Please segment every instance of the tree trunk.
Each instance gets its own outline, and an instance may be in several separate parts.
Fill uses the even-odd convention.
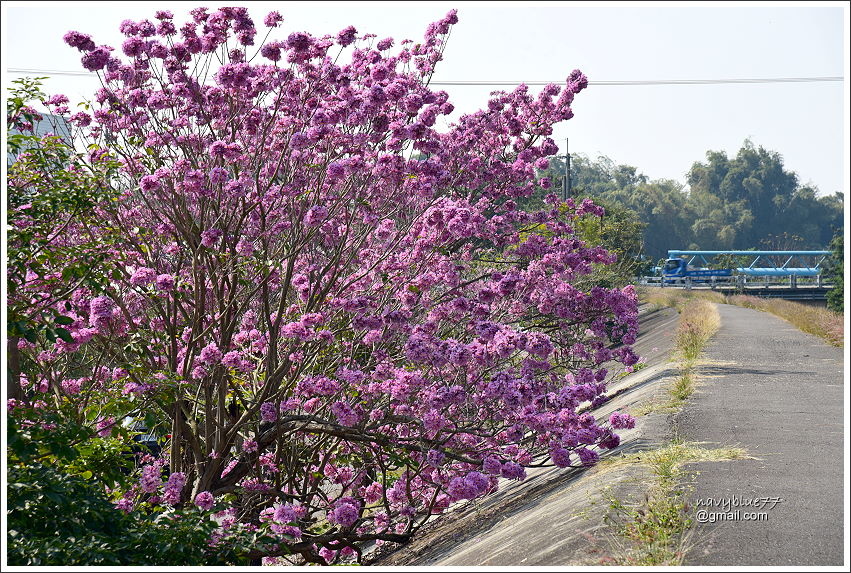
[[[18,347],[19,337],[11,336],[7,342],[7,399],[23,400],[25,396],[20,384],[20,351]]]

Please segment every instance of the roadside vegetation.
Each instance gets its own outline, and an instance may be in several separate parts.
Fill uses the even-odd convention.
[[[688,547],[688,533],[693,522],[687,497],[694,474],[682,468],[686,463],[740,459],[746,456],[746,452],[740,448],[703,449],[699,444],[683,442],[676,434],[670,443],[654,450],[639,452],[608,460],[607,464],[643,463],[648,467],[654,479],[643,501],[637,505],[631,505],[614,496],[607,496],[610,511],[606,520],[614,530],[617,552],[612,558],[612,565],[680,565]],[[675,358],[678,366],[678,376],[670,386],[667,399],[660,402],[652,402],[634,412],[639,415],[655,412],[674,412],[679,410],[694,390],[697,364],[706,344],[720,327],[720,319],[712,296],[678,296],[679,292],[661,291],[653,302],[662,306],[671,306],[679,310],[681,316],[676,335]]]
[[[718,292],[687,291],[680,289],[638,289],[639,297],[643,302],[660,306],[671,306],[681,311],[690,300],[701,300],[750,308],[773,314],[787,321],[800,330],[819,337],[836,347],[843,347],[843,330],[844,314],[828,309],[780,299],[768,299],[745,295],[734,295],[726,296]]]
[[[767,299],[746,295],[733,295],[728,298],[727,303],[771,313],[787,321],[802,331],[818,336],[834,346],[843,347],[843,314],[824,308],[810,306],[790,301],[775,299]]]
[[[720,326],[720,319],[714,303],[723,301],[724,297],[716,293],[698,293],[691,297],[673,289],[663,291],[655,292],[642,299],[652,304],[676,308],[681,316],[679,325],[677,329],[674,359],[677,363],[678,376],[670,387],[666,399],[651,401],[634,409],[635,415],[643,415],[653,412],[676,412],[692,393],[695,386],[695,371],[698,359],[704,347]]]
[[[687,499],[694,476],[693,472],[684,469],[685,464],[700,462],[716,462],[749,458],[743,448],[731,447],[707,449],[698,444],[674,439],[669,444],[654,450],[634,453],[602,462],[607,465],[645,464],[653,475],[655,482],[639,505],[631,505],[611,494],[605,498],[609,511],[605,521],[614,529],[617,552],[611,559],[611,565],[637,566],[680,565],[690,545],[690,533],[693,523],[692,508]]]

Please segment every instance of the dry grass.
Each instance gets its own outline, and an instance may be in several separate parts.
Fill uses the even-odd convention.
[[[693,475],[681,469],[684,464],[700,461],[718,461],[746,457],[745,451],[738,448],[704,449],[695,443],[686,443],[676,440],[665,446],[654,450],[634,453],[601,462],[605,469],[633,463],[647,464],[656,479],[639,506],[630,506],[613,496],[608,497],[610,512],[607,520],[617,533],[614,543],[617,549],[610,562],[614,565],[673,566],[681,565],[689,545],[690,529],[693,523],[692,511],[685,498]],[[654,411],[675,411],[681,408],[693,391],[695,384],[695,366],[706,344],[720,326],[720,317],[715,303],[724,301],[713,293],[705,293],[701,296],[659,290],[646,297],[650,303],[676,307],[681,314],[676,333],[676,346],[680,375],[670,387],[668,400],[660,404],[644,404],[645,414]]]
[[[683,289],[675,288],[654,288],[638,287],[637,290],[640,300],[647,303],[659,306],[673,307],[680,311],[690,302],[694,300],[703,300],[716,303],[725,303],[725,298],[722,294],[712,291],[687,291]]]
[[[681,310],[681,317],[676,336],[677,348],[685,361],[692,362],[697,359],[706,343],[718,329],[720,325],[720,318],[715,304],[704,298],[699,298],[685,302]]]
[[[771,313],[789,322],[802,331],[815,335],[835,346],[842,347],[844,340],[844,315],[823,308],[780,299],[769,299],[745,295],[735,295],[727,296],[711,291],[691,291],[675,288],[666,289],[641,287],[637,290],[642,301],[653,305],[673,307],[681,312],[690,301],[701,300],[718,303],[735,305]]]
[[[817,307],[780,299],[767,299],[745,295],[735,295],[727,297],[727,303],[771,313],[789,322],[800,330],[817,336],[835,346],[842,347],[844,330],[843,325],[844,318],[842,314],[834,312],[825,308]]]
[[[673,412],[679,410],[695,389],[695,369],[698,358],[709,339],[715,334],[720,326],[720,317],[714,302],[710,302],[710,297],[696,297],[692,298],[674,293],[666,294],[654,297],[659,305],[663,299],[668,304],[677,307],[680,312],[680,319],[676,334],[676,351],[678,355],[678,376],[668,389],[669,396],[666,400],[647,402],[636,407],[633,412],[638,415],[644,415],[653,412]]]

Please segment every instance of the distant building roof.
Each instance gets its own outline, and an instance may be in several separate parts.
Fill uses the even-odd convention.
[[[42,119],[35,124],[34,134],[40,137],[51,133],[61,137],[68,145],[72,144],[70,125],[63,117],[57,115],[46,113],[41,113]],[[12,164],[17,156],[7,151],[7,164]],[[11,129],[9,133],[16,134],[23,133],[16,129]]]

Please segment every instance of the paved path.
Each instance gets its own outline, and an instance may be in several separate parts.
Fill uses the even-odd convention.
[[[713,499],[713,506],[697,508],[706,511],[705,524],[696,526],[684,565],[749,565],[806,566],[843,565],[844,459],[843,436],[844,404],[843,350],[829,345],[770,314],[734,306],[718,305],[722,326],[704,352],[708,363],[699,369],[704,382],[675,419],[680,436],[686,440],[708,442],[705,447],[740,445],[755,459],[695,464],[688,467],[699,471],[692,500]],[[765,507],[742,507],[742,499],[767,498]]]
[[[733,306],[718,305],[722,326],[707,348],[702,384],[680,414],[653,413],[639,417],[635,430],[625,431],[621,451],[651,449],[671,438],[671,422],[682,439],[705,442],[704,447],[741,446],[756,459],[690,464],[687,469],[699,471],[691,500],[710,498],[732,501],[747,498],[781,498],[763,508],[727,508],[731,511],[765,512],[767,522],[728,521],[695,526],[684,565],[738,565],[843,565],[843,352],[769,314]],[[474,504],[462,504],[400,550],[377,558],[376,566],[539,566],[598,565],[609,550],[604,518],[605,504],[591,501],[603,486],[610,486],[616,498],[639,501],[650,478],[643,466],[632,465],[603,474],[598,471],[534,471],[525,482],[510,484],[492,496]],[[651,398],[676,376],[667,358],[677,317],[670,308],[645,317],[637,348],[648,357],[648,367],[622,380],[623,392],[614,386],[615,397],[607,408],[627,408]],[[696,508],[722,514],[723,507]]]

